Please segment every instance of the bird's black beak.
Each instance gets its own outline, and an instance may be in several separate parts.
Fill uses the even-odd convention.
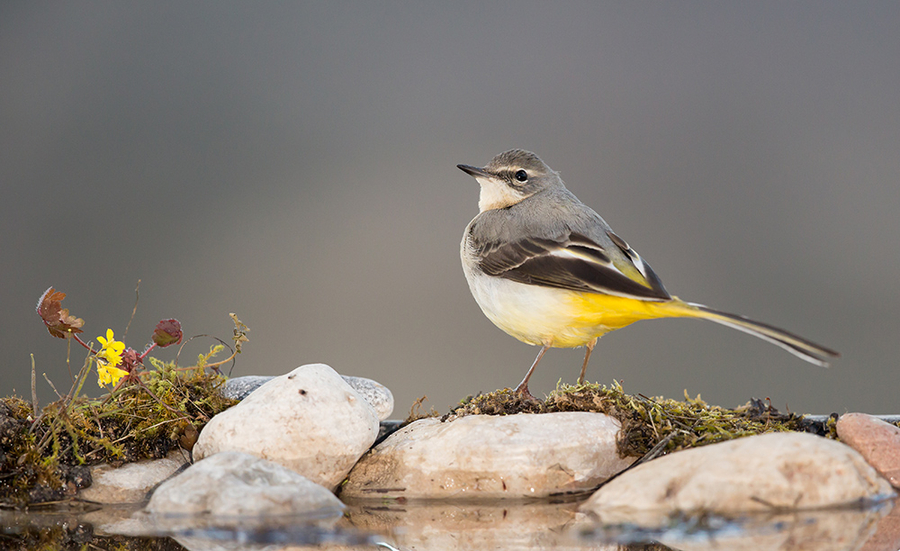
[[[462,164],[458,164],[457,167],[468,174],[476,178],[481,177],[486,178],[490,178],[493,176],[483,169],[468,165]]]

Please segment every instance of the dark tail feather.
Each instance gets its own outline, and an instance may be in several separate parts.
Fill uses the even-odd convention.
[[[696,303],[684,303],[697,311],[697,316],[750,334],[770,342],[811,363],[825,367],[829,366],[829,359],[841,356],[838,352],[810,341],[792,333],[767,324],[751,320],[745,317],[718,311]]]

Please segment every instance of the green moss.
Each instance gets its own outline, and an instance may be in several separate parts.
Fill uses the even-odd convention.
[[[608,386],[592,383],[575,385],[561,384],[543,400],[524,399],[509,388],[468,398],[444,418],[476,414],[503,415],[522,413],[546,413],[570,411],[585,411],[606,413],[619,420],[623,426],[618,445],[618,452],[624,456],[651,456],[761,433],[783,431],[810,431],[833,437],[833,425],[822,427],[794,413],[780,413],[769,404],[756,400],[734,409],[710,406],[699,397],[691,398],[685,393],[685,401],[626,394],[619,383]]]
[[[219,388],[226,379],[217,373],[209,373],[202,368],[176,368],[172,363],[154,362],[154,370],[141,373],[139,381],[124,384],[103,398],[89,398],[78,394],[90,369],[83,369],[69,395],[44,407],[36,419],[31,404],[17,397],[0,399],[0,507],[15,507],[64,499],[80,488],[90,484],[89,465],[101,463],[119,463],[166,457],[169,451],[181,445],[190,449],[200,428],[214,415],[237,402],[220,396]]]

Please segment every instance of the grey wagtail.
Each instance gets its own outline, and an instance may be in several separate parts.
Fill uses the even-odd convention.
[[[480,185],[479,214],[467,225],[461,244],[462,266],[472,294],[486,316],[503,331],[525,343],[543,347],[515,391],[529,398],[528,380],[548,348],[587,347],[578,382],[583,382],[589,359],[598,337],[642,319],[677,317],[702,318],[749,333],[777,345],[811,363],[827,367],[827,358],[840,356],[837,352],[775,327],[670,296],[655,272],[596,212],[581,202],[566,188],[560,176],[532,152],[515,149],[496,155],[483,169],[461,164],[456,166],[476,179]]]

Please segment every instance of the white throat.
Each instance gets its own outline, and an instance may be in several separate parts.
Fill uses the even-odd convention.
[[[516,193],[508,186],[502,183],[492,179],[482,178],[476,178],[480,186],[480,193],[478,205],[481,213],[487,210],[505,208],[516,204],[524,199],[522,196]]]

